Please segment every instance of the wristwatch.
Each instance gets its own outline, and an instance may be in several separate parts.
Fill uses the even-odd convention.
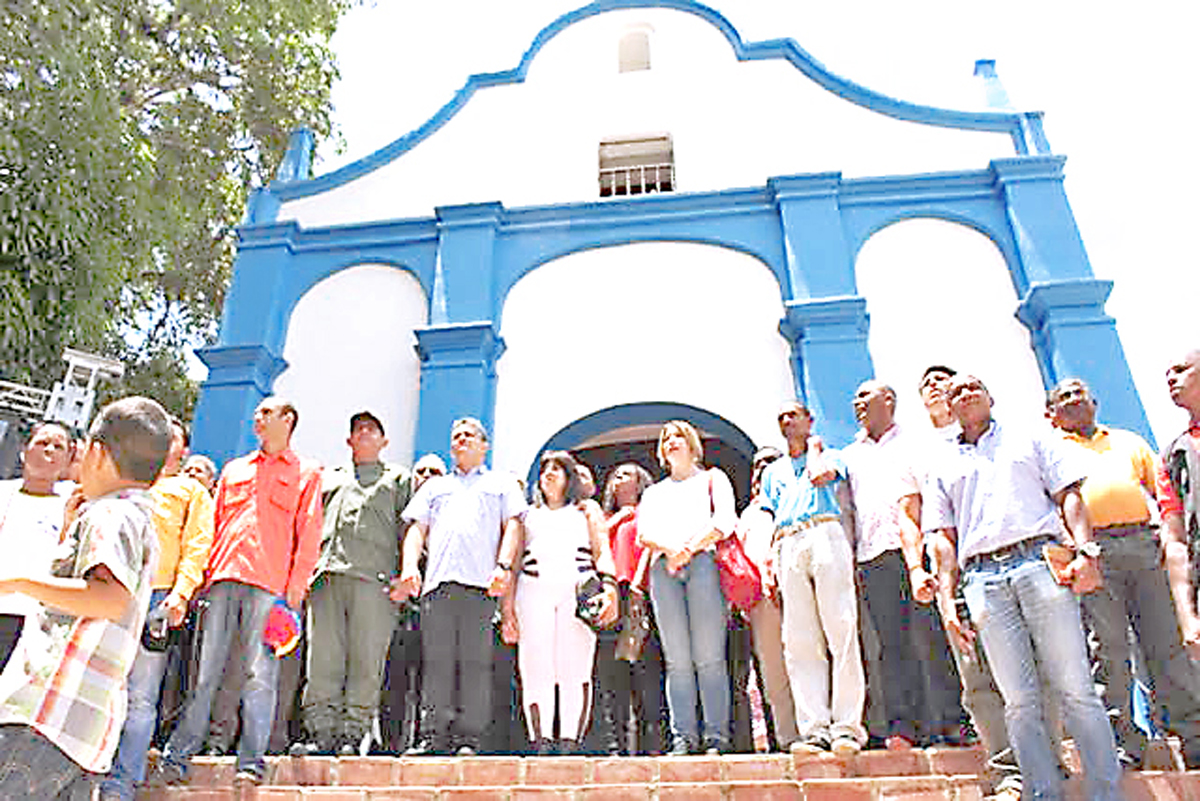
[[[1078,546],[1077,551],[1079,555],[1092,560],[1097,560],[1101,557],[1102,551],[1100,545],[1094,541],[1088,541]]]

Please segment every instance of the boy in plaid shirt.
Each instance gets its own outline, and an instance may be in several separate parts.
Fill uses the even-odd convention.
[[[21,638],[0,681],[0,798],[87,799],[97,774],[107,771],[118,743],[126,708],[125,682],[136,655],[149,600],[157,547],[146,488],[157,478],[172,438],[168,415],[154,400],[132,396],[106,406],[93,424],[83,456],[80,486],[86,505],[66,533],[50,575],[0,577],[0,593],[20,592],[41,602],[39,613],[29,618]]]

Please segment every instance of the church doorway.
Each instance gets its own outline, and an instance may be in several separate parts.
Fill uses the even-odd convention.
[[[746,434],[724,418],[698,408],[676,403],[643,403],[613,407],[591,414],[565,427],[548,440],[541,450],[567,450],[591,469],[596,478],[597,501],[601,501],[605,481],[615,467],[626,462],[635,462],[649,471],[656,481],[666,476],[656,457],[657,437],[662,424],[671,419],[687,420],[701,435],[705,465],[723,470],[733,485],[739,513],[749,501],[750,468],[755,446]],[[537,458],[529,468],[528,479],[531,487],[537,478]]]

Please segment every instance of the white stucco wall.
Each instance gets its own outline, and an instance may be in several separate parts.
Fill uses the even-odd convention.
[[[821,88],[783,60],[738,62],[726,38],[709,23],[693,15],[665,9],[612,11],[569,26],[537,53],[524,83],[479,90],[446,125],[395,161],[335,190],[283,204],[278,218],[312,226],[430,215],[435,206],[496,200],[510,207],[597,200],[598,142],[607,138],[666,133],[673,137],[678,191],[691,192],[763,185],[772,176],[840,170],[845,177],[984,168],[991,158],[1015,154],[1007,135],[942,129],[898,121],[858,107]],[[619,74],[617,58],[619,40],[631,27],[651,28],[651,70]]]
[[[641,243],[581,252],[550,262],[527,275],[509,292],[500,329],[508,348],[498,362],[493,465],[524,475],[541,446],[559,430],[584,416],[615,405],[644,402],[674,402],[698,407],[725,418],[759,444],[780,441],[774,416],[781,401],[794,396],[788,345],[776,328],[783,314],[779,287],[769,269],[750,256],[719,247],[685,243]]]
[[[350,415],[368,409],[383,422],[390,445],[383,453],[384,460],[410,465],[412,460],[419,395],[419,361],[414,349],[413,329],[427,324],[427,300],[419,283],[409,272],[387,265],[360,265],[338,272],[315,285],[296,305],[289,324],[284,356],[289,366],[275,381],[275,394],[293,400],[301,418],[292,442],[297,452],[332,466],[350,462],[346,442]]]
[[[898,395],[897,418],[909,430],[928,429],[929,421],[916,390],[923,371],[932,364],[943,364],[963,372],[977,375],[988,387],[994,399],[997,420],[1036,421],[1043,417],[1044,390],[1027,329],[1014,317],[1018,299],[1002,254],[986,236],[964,226],[937,220],[908,220],[881,230],[864,244],[855,266],[859,292],[866,297],[870,317],[869,346],[877,378],[895,387]]]

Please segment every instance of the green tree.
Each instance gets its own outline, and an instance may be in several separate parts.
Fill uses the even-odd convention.
[[[337,71],[329,40],[349,0],[0,0],[0,371],[0,377],[45,387],[59,376],[64,345],[121,358],[128,376],[109,393],[138,391],[155,396],[179,413],[189,414],[197,390],[184,374],[184,348],[213,339],[234,254],[235,233],[249,190],[268,181],[283,155],[290,130],[305,125],[321,137],[331,134],[330,90]]]

